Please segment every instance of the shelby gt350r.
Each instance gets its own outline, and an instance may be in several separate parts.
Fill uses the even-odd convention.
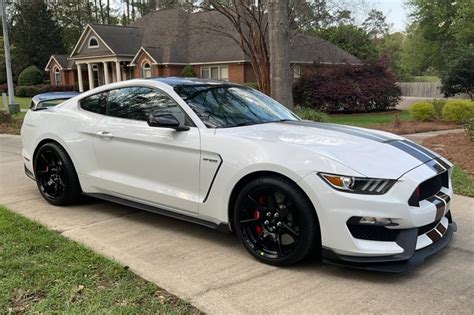
[[[402,271],[423,262],[425,258],[446,246],[456,228],[450,213],[452,163],[440,156],[402,137],[384,132],[339,125],[304,121],[280,104],[254,89],[226,82],[178,78],[155,79],[126,81],[95,88],[54,107],[31,109],[26,115],[22,129],[23,153],[26,174],[36,181],[40,192],[47,201],[55,205],[65,205],[75,202],[83,194],[198,223],[213,228],[234,231],[250,254],[259,260],[274,265],[293,264],[311,255],[321,255],[327,261],[363,268],[390,271]]]

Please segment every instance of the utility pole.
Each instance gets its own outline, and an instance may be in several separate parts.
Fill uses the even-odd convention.
[[[271,92],[272,97],[282,104],[291,109],[293,108],[293,101],[292,88],[293,78],[290,71],[290,40],[288,14],[289,6],[289,0],[268,0],[269,35],[270,70]]]
[[[9,104],[14,104],[14,91],[12,75],[11,64],[10,49],[8,33],[8,24],[7,20],[5,0],[0,0],[1,9],[1,13],[3,32],[4,50],[5,58],[5,62],[7,78],[8,93],[9,99]]]

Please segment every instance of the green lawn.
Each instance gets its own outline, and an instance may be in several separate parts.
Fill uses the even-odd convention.
[[[137,276],[125,267],[94,253],[87,248],[41,226],[0,206],[0,313],[66,313],[89,314],[99,313],[122,314],[148,313],[193,314],[201,313],[196,308]]]
[[[350,114],[335,114],[329,116],[329,122],[333,123],[350,125],[364,127],[373,125],[386,123],[390,123],[394,121],[396,115],[399,114],[401,121],[407,121],[411,120],[410,112],[406,111],[398,111],[382,112],[372,113]]]
[[[30,104],[31,100],[31,98],[21,97],[15,97],[15,103],[19,103],[22,110],[23,109],[29,109]],[[0,102],[1,106],[0,108],[4,109],[3,101],[3,100],[4,99],[0,98]]]
[[[474,197],[474,177],[469,175],[468,173],[457,166],[455,166],[454,169],[452,177],[453,188],[455,193],[466,196],[470,197]]]
[[[413,82],[440,82],[441,79],[437,76],[414,76],[413,78]]]

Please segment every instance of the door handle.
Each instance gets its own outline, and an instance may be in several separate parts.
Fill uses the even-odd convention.
[[[100,131],[96,133],[98,137],[110,139],[114,137],[115,136],[111,133],[106,131]]]

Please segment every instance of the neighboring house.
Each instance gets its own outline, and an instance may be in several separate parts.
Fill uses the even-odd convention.
[[[234,40],[208,29],[215,29],[217,25],[220,29],[232,32],[227,21],[217,12],[190,13],[176,9],[153,11],[128,26],[96,25],[87,25],[70,55],[53,55],[45,68],[50,72],[51,84],[78,84],[80,91],[100,85],[133,78],[142,78],[161,76],[179,76],[184,66],[191,65],[198,77],[232,81],[237,83],[256,82],[256,77],[248,58]],[[302,35],[296,35],[292,41],[290,57],[295,80],[309,72],[348,63],[361,63],[357,58],[332,44],[317,37]]]

